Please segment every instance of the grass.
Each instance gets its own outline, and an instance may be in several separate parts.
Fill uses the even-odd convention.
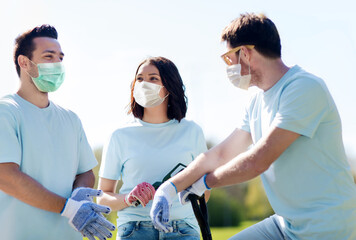
[[[212,227],[211,230],[213,240],[225,240],[229,238],[237,233],[250,226],[256,223],[256,221],[243,221],[239,226],[235,227]],[[112,236],[111,240],[115,240],[116,238],[116,229],[113,233],[113,238]],[[87,238],[84,238],[84,240],[87,240]]]

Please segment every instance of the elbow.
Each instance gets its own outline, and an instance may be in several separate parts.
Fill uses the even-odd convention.
[[[253,167],[253,171],[256,173],[254,175],[257,177],[258,176],[265,172],[268,168],[268,167],[261,165],[257,164]]]
[[[88,173],[88,179],[90,187],[92,187],[93,189],[95,182],[95,176],[92,170],[91,169]]]

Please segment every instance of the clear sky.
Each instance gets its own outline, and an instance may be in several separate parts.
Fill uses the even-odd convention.
[[[137,65],[148,56],[163,56],[169,58],[177,65],[187,89],[186,93],[189,101],[187,118],[195,121],[202,127],[207,139],[216,143],[224,139],[235,127],[237,121],[242,115],[249,93],[232,86],[226,77],[224,64],[219,56],[225,51],[224,45],[220,43],[221,30],[241,13],[248,12],[265,13],[276,25],[280,34],[282,46],[282,59],[289,66],[297,65],[324,79],[338,107],[342,119],[344,143],[349,156],[356,156],[356,96],[355,92],[356,46],[356,21],[355,14],[356,4],[352,0],[326,1],[321,0],[277,1],[251,0],[247,1],[229,0],[181,0],[177,1],[157,0],[124,1],[118,0],[63,0],[59,1],[41,0],[0,0],[0,24],[1,28],[0,49],[0,63],[2,75],[0,79],[0,96],[16,92],[19,83],[12,58],[15,37],[24,31],[44,23],[54,25],[59,33],[59,41],[65,54],[66,80],[57,92],[50,94],[50,99],[62,106],[70,109],[77,113],[81,119],[92,147],[99,147],[105,142],[111,132],[128,120],[125,108],[129,101],[130,87]]]

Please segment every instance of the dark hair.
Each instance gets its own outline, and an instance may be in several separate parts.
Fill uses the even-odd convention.
[[[33,29],[26,32],[20,35],[15,39],[14,60],[15,65],[18,76],[20,76],[20,67],[18,63],[18,57],[19,55],[23,55],[29,58],[30,60],[32,57],[32,53],[35,49],[35,46],[33,42],[33,39],[37,37],[47,37],[57,39],[58,35],[56,29],[52,26],[48,25],[44,25],[38,26]]]
[[[131,89],[131,97],[130,108],[128,112],[129,114],[132,113],[136,118],[143,119],[144,108],[138,104],[136,102],[133,96],[133,93],[136,80],[136,76],[141,66],[146,63],[153,65],[158,69],[163,85],[169,93],[168,100],[168,104],[167,117],[170,119],[175,119],[179,121],[185,117],[187,109],[187,98],[185,95],[185,87],[182,80],[178,70],[174,63],[168,59],[161,57],[150,57],[141,62],[138,67],[135,74],[135,79],[132,84]]]
[[[233,47],[237,47],[243,45],[255,45],[255,49],[261,54],[266,57],[273,58],[281,58],[281,47],[280,38],[276,27],[272,21],[263,14],[245,13],[247,14],[241,14],[240,17],[234,20],[227,26],[225,28],[222,33],[221,38],[222,41],[226,41]]]

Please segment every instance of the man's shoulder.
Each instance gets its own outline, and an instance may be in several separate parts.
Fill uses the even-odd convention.
[[[15,100],[15,95],[13,94],[8,94],[10,95],[6,95],[0,98],[0,105],[10,106],[11,105],[16,105],[17,103],[16,98]]]
[[[0,98],[0,112],[14,112],[19,111],[19,104],[16,99],[14,94],[9,94],[11,95],[2,96],[4,97]]]
[[[298,85],[303,85],[303,87],[315,87],[322,86],[324,85],[324,81],[319,77],[311,73],[306,71],[300,67],[299,66],[295,66],[290,70],[294,70],[293,72],[288,78],[285,84],[286,85],[293,85],[294,87]]]

